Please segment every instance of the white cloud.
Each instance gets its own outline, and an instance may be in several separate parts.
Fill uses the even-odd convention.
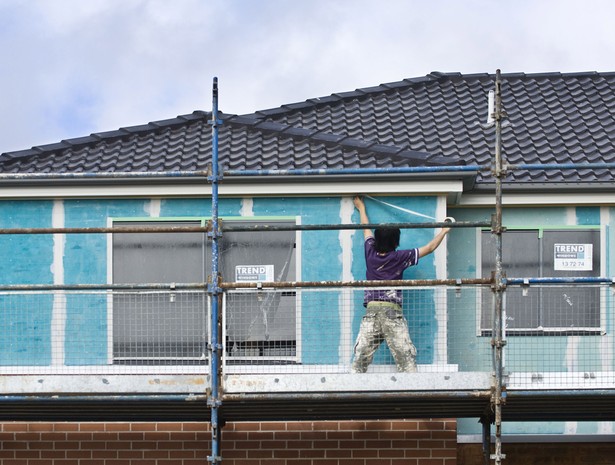
[[[301,2],[285,0],[180,0],[172,3],[165,0],[77,0],[31,1],[3,0],[0,4],[0,58],[5,65],[0,76],[3,106],[0,115],[0,152],[26,148],[30,146],[146,122],[211,108],[211,83],[214,75],[220,78],[220,108],[225,112],[243,113],[438,71],[483,72],[521,72],[609,70],[615,46],[615,29],[610,25],[615,8],[608,0],[588,0],[581,5],[570,0],[500,2],[493,0],[431,0],[391,0],[380,2],[364,0],[314,0]]]

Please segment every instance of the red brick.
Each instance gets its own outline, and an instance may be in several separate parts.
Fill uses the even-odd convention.
[[[260,430],[263,431],[286,431],[287,429],[287,423],[285,422],[264,422],[260,424]]]
[[[104,425],[103,425],[99,423],[83,423],[79,424],[79,431],[87,431],[104,432]]]
[[[248,422],[239,422],[237,423],[233,423],[232,426],[232,430],[237,431],[259,431],[260,427],[258,423]],[[224,431],[223,429],[223,433],[224,435]]]
[[[351,458],[352,456],[352,450],[344,449],[330,449],[325,451],[325,457],[330,458]]]
[[[182,429],[182,423],[170,422],[164,422],[162,423],[157,423],[156,426],[156,430],[159,431],[181,431]]]
[[[339,430],[353,430],[351,431],[364,430],[366,427],[366,423],[363,421],[340,421],[338,427]]]
[[[28,425],[24,423],[14,422],[10,422],[12,423],[0,423],[0,430],[6,432],[21,432],[28,431]]]
[[[395,421],[391,422],[391,429],[396,430],[418,430],[419,428],[419,422],[417,421]]]
[[[68,450],[70,451],[66,451],[66,456],[67,458],[78,459],[87,459],[92,457],[92,455],[91,451],[87,450]]]
[[[124,423],[114,422],[112,423],[105,423],[104,426],[104,430],[107,431],[130,431],[131,426],[130,423]]]
[[[439,449],[444,448],[444,441],[438,440],[419,440],[419,447],[422,448],[435,449]]]
[[[53,424],[49,423],[30,423],[32,424],[28,424],[28,426],[27,431],[38,432],[52,432],[53,430]]]
[[[297,450],[279,449],[273,449],[272,452],[273,452],[273,456],[274,458],[295,459],[299,458],[299,451]]]
[[[375,449],[386,449],[391,448],[391,441],[385,440],[369,440],[365,442],[365,446],[366,448]]]
[[[18,450],[13,453],[12,452],[10,458],[23,459],[40,459],[41,457],[41,452],[39,451],[27,450]]]
[[[252,449],[247,451],[247,457],[250,458],[272,458],[273,454],[271,450],[256,450]]]
[[[318,431],[335,431],[339,429],[339,424],[338,422],[330,421],[316,421],[318,422],[313,422],[312,427],[313,425],[313,430]]]
[[[156,429],[156,424],[154,423],[131,423],[130,426],[130,431],[155,431]]]
[[[72,423],[63,422],[59,423],[54,423],[54,431],[59,432],[75,432],[79,430],[79,426],[81,426],[77,423]]]
[[[405,452],[404,450],[396,449],[379,449],[378,452],[379,452],[378,457],[383,458],[401,458],[405,457]]]
[[[312,424],[309,422],[292,422],[287,424],[287,430],[290,431],[312,431]]]

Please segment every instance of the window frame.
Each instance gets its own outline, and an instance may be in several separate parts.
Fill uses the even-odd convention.
[[[598,315],[599,321],[597,326],[587,327],[576,326],[571,328],[538,326],[533,328],[505,328],[506,336],[540,336],[601,335],[606,334],[606,323],[608,292],[601,287],[598,291]],[[607,249],[606,242],[607,235],[606,226],[602,225],[563,225],[543,226],[517,226],[507,227],[505,232],[518,231],[531,231],[536,232],[538,240],[542,242],[545,232],[556,231],[597,231],[599,235],[598,241],[599,249],[599,276],[605,276],[608,264],[606,254]],[[483,305],[485,292],[492,294],[491,290],[480,288],[476,300],[476,336],[491,336],[494,329],[483,327]],[[483,252],[482,242],[483,234],[491,231],[487,228],[481,228],[476,231],[476,278],[483,277]],[[542,276],[544,263],[542,253],[538,265]],[[529,278],[533,278],[541,276],[523,276]],[[543,243],[538,243],[541,251]],[[504,298],[504,305],[506,305],[506,292]]]
[[[170,357],[166,359],[159,357],[116,357],[114,351],[114,337],[113,320],[114,316],[113,301],[113,292],[107,296],[107,344],[108,364],[112,365],[127,361],[180,360],[180,357]],[[108,217],[107,222],[108,227],[123,223],[146,223],[150,225],[177,222],[192,222],[204,227],[212,217],[176,217],[170,216],[168,217]],[[243,361],[252,360],[266,361],[271,360],[275,361],[286,360],[294,362],[300,361],[301,323],[301,303],[300,294],[297,289],[295,300],[295,334],[296,354],[292,356],[265,357],[259,356],[237,358],[230,355],[224,354],[226,360],[239,360]],[[265,224],[275,222],[292,222],[296,225],[301,224],[301,216],[227,216],[218,218],[226,223],[239,222],[252,222]],[[114,284],[113,268],[114,264],[114,252],[113,233],[107,233],[107,284]],[[301,231],[297,230],[295,234],[295,248],[294,255],[295,267],[294,272],[296,281],[301,281]],[[211,274],[211,254],[206,252],[207,244],[205,245],[203,278],[206,282]],[[207,328],[208,332],[208,342],[211,342],[211,332],[208,324],[211,319],[211,309],[210,298],[206,299],[208,316]],[[236,276],[228,276],[225,281],[233,282]],[[223,304],[221,310],[226,318],[226,308]],[[228,329],[225,326],[223,333]]]

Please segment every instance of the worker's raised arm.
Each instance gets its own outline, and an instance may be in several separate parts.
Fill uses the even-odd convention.
[[[434,238],[430,242],[423,246],[419,248],[419,257],[423,257],[435,251],[440,244],[441,244],[443,240],[446,235],[450,230],[450,228],[442,228]]]
[[[355,196],[353,200],[354,204],[360,215],[360,224],[369,224],[369,219],[367,215],[365,205],[361,197]],[[368,229],[364,229],[364,238],[366,239],[373,236],[372,230]]]

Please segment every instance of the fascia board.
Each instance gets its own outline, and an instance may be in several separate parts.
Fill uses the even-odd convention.
[[[363,180],[359,182],[316,182],[304,183],[298,182],[260,183],[242,184],[238,183],[220,184],[218,189],[220,197],[266,196],[336,195],[379,194],[437,195],[441,194],[458,195],[464,190],[462,180],[372,181]],[[7,199],[99,198],[123,198],[146,197],[144,198],[211,196],[211,185],[191,183],[174,184],[164,183],[146,183],[148,184],[80,185],[42,185],[0,186],[0,198]]]
[[[502,206],[552,206],[557,205],[561,206],[580,205],[611,205],[615,204],[615,193],[581,193],[567,194],[547,193],[533,194],[529,193],[519,194],[502,194]],[[470,194],[461,196],[457,206],[465,207],[495,206],[495,196],[487,194],[474,195]]]

